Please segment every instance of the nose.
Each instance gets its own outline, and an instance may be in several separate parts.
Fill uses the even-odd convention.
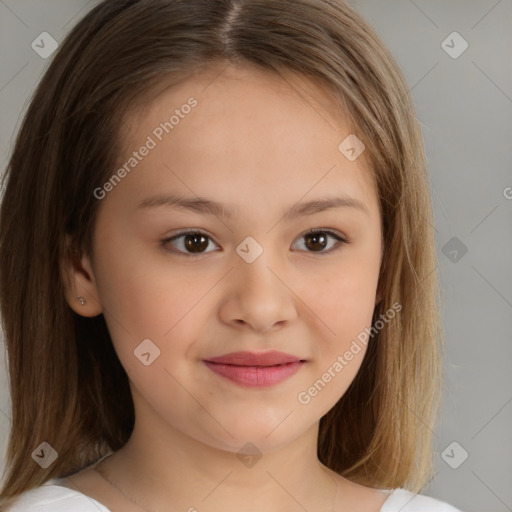
[[[297,317],[296,298],[293,292],[293,285],[290,281],[290,273],[285,271],[282,265],[278,265],[275,258],[271,258],[270,251],[265,248],[261,255],[250,264],[235,254],[235,267],[229,274],[229,280],[220,310],[221,319],[232,326],[241,329],[250,329],[262,333],[282,327]]]

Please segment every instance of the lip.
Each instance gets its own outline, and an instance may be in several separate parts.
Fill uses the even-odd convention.
[[[247,387],[265,387],[275,385],[289,378],[293,375],[301,368],[305,361],[295,356],[281,352],[275,351],[263,352],[265,353],[243,352],[236,352],[210,358],[203,361],[207,367],[215,373],[239,385]]]
[[[243,366],[271,366],[288,363],[296,362],[301,360],[300,358],[292,355],[277,351],[270,351],[258,353],[256,352],[243,351],[241,352],[235,352],[226,354],[221,356],[208,358],[206,361],[215,363],[236,365]]]

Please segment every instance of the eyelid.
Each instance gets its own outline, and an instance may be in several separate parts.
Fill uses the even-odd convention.
[[[338,238],[342,241],[346,243],[350,243],[348,237],[344,235],[344,234],[337,230],[332,228],[312,228],[307,230],[299,235],[301,237],[309,234],[320,233],[327,233],[333,235]]]

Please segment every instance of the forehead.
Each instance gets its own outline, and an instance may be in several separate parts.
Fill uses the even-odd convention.
[[[138,166],[139,170],[126,180],[145,192],[160,192],[166,179],[172,189],[179,188],[188,195],[212,196],[208,191],[217,191],[254,201],[260,191],[259,200],[272,201],[273,197],[298,201],[302,195],[330,191],[336,187],[365,201],[371,209],[377,205],[373,173],[363,165],[362,160],[349,161],[339,148],[339,144],[351,133],[347,120],[329,92],[319,84],[292,73],[280,74],[251,67],[224,64],[193,72],[180,82],[171,86],[161,85],[158,94],[147,96],[141,106],[127,117],[124,124],[124,150],[119,159],[119,165],[137,148],[150,138],[155,146]]]
[[[270,70],[247,63],[239,64],[216,61],[206,65],[192,67],[179,76],[173,74],[165,76],[151,86],[145,94],[141,94],[136,100],[130,116],[125,120],[128,128],[135,128],[133,121],[152,115],[159,115],[158,109],[170,101],[193,94],[199,99],[208,100],[208,104],[203,101],[203,112],[209,104],[214,105],[214,99],[223,102],[228,98],[232,102],[242,98],[249,107],[249,96],[253,97],[256,102],[266,91],[267,99],[273,95],[276,102],[282,103],[284,97],[302,104],[301,106],[308,106],[333,127],[345,122],[343,111],[339,105],[340,97],[334,92],[334,88],[319,80],[307,77],[292,69]]]

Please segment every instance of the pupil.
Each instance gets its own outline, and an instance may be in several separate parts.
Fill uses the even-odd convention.
[[[323,234],[315,233],[313,234],[307,235],[306,240],[306,245],[310,248],[314,250],[320,250],[326,247],[326,238]],[[316,244],[320,242],[321,243],[321,247],[315,246],[314,244]],[[313,247],[308,243],[311,239],[312,242],[313,240]]]
[[[200,234],[193,234],[191,235],[187,235],[185,239],[185,244],[186,248],[192,252],[202,252],[202,250],[206,249],[208,245],[207,239],[204,235]],[[318,251],[323,249],[326,245],[326,238],[323,234],[319,233],[315,233],[306,236],[306,245],[314,251]],[[320,243],[320,247],[316,245]],[[201,242],[198,244],[198,240]]]
[[[185,245],[188,250],[192,250],[192,252],[201,252],[201,249],[205,250],[208,245],[207,239],[204,235],[200,234],[194,234],[190,235],[187,235],[185,239]],[[201,245],[196,243],[199,238],[201,241]]]

